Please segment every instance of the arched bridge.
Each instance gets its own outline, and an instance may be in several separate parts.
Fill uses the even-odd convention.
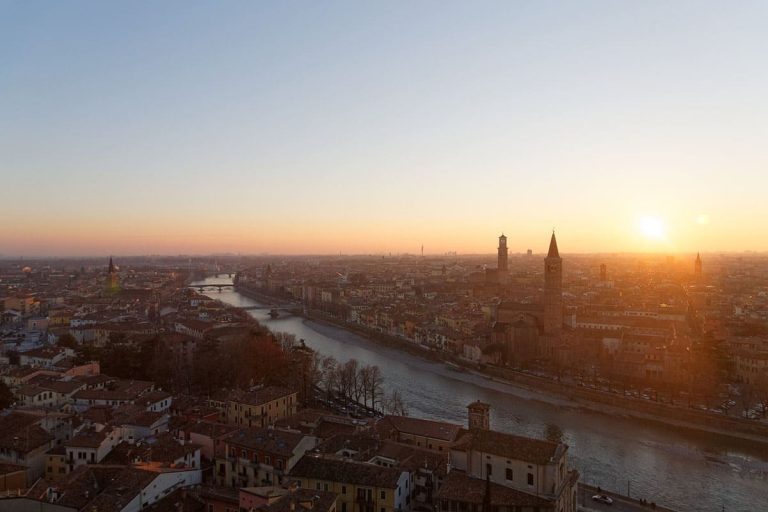
[[[198,290],[198,291],[202,292],[206,289],[212,288],[216,289],[220,292],[225,288],[233,288],[235,284],[229,283],[223,284],[211,284],[193,285],[195,284],[188,285],[189,288],[193,288]]]

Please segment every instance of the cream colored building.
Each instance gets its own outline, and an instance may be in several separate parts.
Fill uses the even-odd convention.
[[[250,427],[264,427],[273,424],[279,420],[296,414],[298,403],[298,396],[296,392],[284,388],[273,386],[269,386],[258,390],[234,395],[227,400],[225,412],[226,422],[232,425]]]
[[[366,463],[353,462],[334,458],[325,458],[305,455],[296,465],[291,472],[291,477],[297,480],[303,488],[337,493],[337,512],[393,512],[410,510],[409,498],[410,474],[405,470]]]

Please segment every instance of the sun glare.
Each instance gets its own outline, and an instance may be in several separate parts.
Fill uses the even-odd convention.
[[[638,222],[638,226],[641,233],[648,238],[658,240],[664,239],[666,234],[666,227],[662,219],[652,216],[641,216]]]

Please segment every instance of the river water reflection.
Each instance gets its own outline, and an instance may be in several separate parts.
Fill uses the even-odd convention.
[[[272,330],[293,334],[324,355],[330,355],[342,362],[354,358],[365,364],[374,364],[380,367],[385,378],[385,388],[400,391],[412,416],[461,423],[466,421],[466,405],[478,399],[491,404],[491,428],[512,433],[561,441],[568,444],[571,463],[581,472],[582,481],[625,493],[629,480],[632,495],[670,506],[682,511],[768,511],[768,445],[732,439],[718,435],[687,431],[632,419],[573,408],[563,401],[542,397],[469,373],[453,371],[442,364],[434,363],[385,347],[345,330],[292,316],[269,319],[267,308],[249,311],[253,316]],[[230,290],[207,292],[211,297],[235,306],[253,306],[259,303]],[[231,282],[225,278],[211,278],[200,282],[209,284]]]

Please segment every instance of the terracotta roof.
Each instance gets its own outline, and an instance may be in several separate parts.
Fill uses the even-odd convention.
[[[107,434],[111,433],[111,429],[104,428],[100,431],[96,431],[95,429],[89,429],[81,431],[70,440],[64,443],[66,447],[97,448],[101,445],[106,438]]]
[[[151,438],[132,444],[123,442],[116,446],[112,450],[103,461],[104,464],[131,464],[137,460],[148,462],[158,462],[168,464],[173,463],[189,454],[192,454],[200,448],[198,445],[189,443],[181,444],[169,435],[160,435],[155,438]]]
[[[0,475],[6,475],[18,472],[23,472],[28,469],[24,466],[15,464],[5,463],[0,463]]]
[[[313,512],[326,512],[331,509],[336,502],[336,494],[332,492],[299,488],[281,497],[269,504],[262,505],[258,510],[266,512],[291,512],[309,510]]]
[[[287,397],[297,393],[286,388],[275,386],[268,386],[261,389],[244,393],[236,393],[230,396],[229,400],[234,402],[257,406],[265,404],[281,398]]]
[[[255,449],[269,453],[291,457],[294,453],[296,447],[304,437],[302,433],[288,432],[271,428],[243,428],[224,437],[225,442],[236,447],[243,447],[251,449]]]
[[[466,451],[470,449],[486,453],[493,454],[512,459],[516,459],[538,464],[546,464],[554,459],[567,448],[565,445],[543,440],[530,438],[489,430],[475,429],[463,435],[452,449]]]
[[[482,505],[485,494],[486,481],[469,477],[457,470],[453,470],[446,477],[435,498],[437,500],[451,500],[471,504]],[[516,507],[537,507],[541,510],[554,509],[554,503],[538,496],[494,483],[490,483],[490,490],[491,505],[495,506]]]
[[[60,505],[75,507],[81,510],[121,510],[137,496],[139,492],[157,477],[157,473],[121,466],[87,465],[76,469],[55,485],[63,495],[55,502]]]
[[[361,485],[393,489],[397,488],[398,482],[402,473],[400,469],[384,467],[373,464],[363,463],[304,455],[291,471],[291,476],[345,483],[352,485]]]
[[[240,427],[220,423],[205,421],[198,421],[200,422],[189,423],[179,429],[188,435],[193,434],[209,437],[213,439],[227,435],[240,429]]]
[[[26,453],[39,447],[49,445],[54,438],[37,424],[42,418],[39,416],[15,412],[11,412],[7,414],[0,415],[0,449],[15,450]]]
[[[462,430],[462,426],[450,423],[434,421],[402,416],[385,416],[380,423],[387,424],[387,423],[399,432],[417,436],[452,442],[457,439]]]

